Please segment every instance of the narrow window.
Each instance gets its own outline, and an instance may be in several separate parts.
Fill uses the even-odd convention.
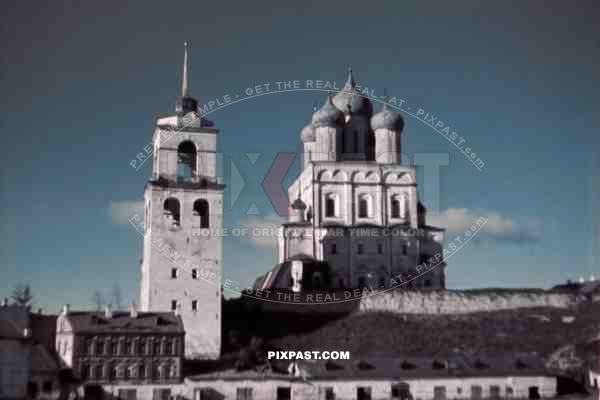
[[[337,254],[337,247],[335,243],[331,245],[331,249],[330,253],[333,255]]]
[[[42,385],[42,391],[46,393],[48,393],[52,391],[52,382],[50,381],[44,381]]]
[[[492,385],[491,387],[490,385],[490,399],[500,399],[500,387],[496,385]]]
[[[325,216],[328,217],[334,217],[336,216],[335,207],[336,207],[334,195],[328,195],[325,202]]]
[[[385,286],[385,277],[381,276],[379,279],[379,284],[380,288],[384,288]]]
[[[506,388],[506,396],[509,397],[513,396],[514,392],[513,387],[509,386],[508,386]]]
[[[236,393],[236,400],[253,400],[253,393],[252,388],[244,387],[240,388],[237,388]]]
[[[435,386],[434,389],[434,400],[446,400],[446,387],[444,386]]]
[[[482,387],[477,385],[473,385],[475,386],[471,386],[471,399],[474,400],[478,400],[482,398]]]
[[[192,303],[192,311],[197,311],[198,309],[198,304],[197,300],[193,300]]]
[[[334,388],[332,387],[328,387],[324,388],[324,396],[325,400],[335,400],[335,395]]]
[[[358,282],[358,286],[361,290],[365,288],[366,286],[366,278],[364,277],[359,277]]]
[[[397,196],[393,196],[391,200],[391,217],[396,219],[399,218],[400,218],[400,204],[399,200]]]
[[[177,300],[172,300],[171,303],[171,309],[172,311],[176,311],[177,309]]]
[[[357,397],[356,395],[357,400],[371,400],[372,398],[371,391],[371,387],[358,387],[357,390]]]
[[[359,243],[358,245],[357,243],[357,254],[362,255],[364,252],[364,245]]]
[[[123,400],[136,400],[137,398],[137,390],[135,389],[118,389],[118,399]]]
[[[426,279],[424,283],[424,286],[427,287],[431,287],[432,285],[432,283],[430,279]]]
[[[401,249],[402,255],[406,256],[407,254],[407,249],[408,247],[406,242],[402,242],[401,247]]]
[[[204,229],[210,227],[209,208],[209,203],[204,199],[199,199],[194,202],[193,209],[194,215],[200,217],[200,228]]]
[[[538,386],[532,386],[528,388],[528,398],[531,400],[536,400],[540,399],[539,388]]]
[[[172,220],[174,224],[179,225],[180,223],[180,205],[179,201],[175,198],[168,198],[163,202],[164,213],[166,217]]]
[[[179,144],[177,152],[177,177],[187,178],[195,176],[196,170],[196,161],[197,155],[196,146],[190,141],[185,141]]]
[[[368,199],[366,196],[362,196],[364,197],[359,198],[358,207],[359,208],[358,213],[358,217],[361,218],[368,218],[369,216],[369,208]]]
[[[113,366],[108,368],[109,372],[109,380],[113,381],[116,380],[117,376],[117,367],[115,366]]]
[[[171,271],[171,279],[176,279],[178,276],[178,272],[177,268],[172,268]]]
[[[198,273],[197,269],[193,268],[195,269],[192,269],[192,279],[198,279]]]
[[[276,398],[278,400],[291,400],[291,388],[289,387],[277,387]]]
[[[382,254],[383,252],[383,246],[380,242],[379,244],[378,242],[377,247],[378,254]]]
[[[86,364],[83,364],[81,368],[81,378],[82,380],[86,380],[90,378],[91,370],[90,365]]]

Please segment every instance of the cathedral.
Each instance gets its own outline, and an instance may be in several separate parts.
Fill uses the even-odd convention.
[[[284,224],[278,243],[279,263],[272,271],[257,280],[255,286],[262,289],[273,288],[301,290],[325,288],[362,288],[381,289],[401,285],[406,288],[445,289],[445,264],[441,258],[444,229],[426,225],[426,209],[418,199],[415,166],[401,164],[401,137],[404,121],[400,114],[389,109],[385,100],[381,110],[374,114],[372,101],[358,94],[358,86],[350,68],[344,89],[334,95],[330,93],[320,109],[315,109],[310,123],[301,130],[300,137],[304,147],[302,171],[288,189],[290,204],[289,220]],[[435,265],[426,271],[417,265]]]

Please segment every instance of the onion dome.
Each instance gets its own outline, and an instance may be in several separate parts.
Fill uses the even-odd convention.
[[[310,142],[314,142],[316,139],[315,131],[314,127],[310,124],[301,129],[301,134],[300,134],[302,142],[305,143]]]
[[[344,120],[344,114],[337,108],[336,108],[332,102],[331,95],[328,95],[327,100],[323,106],[313,114],[312,119],[312,123],[313,127],[317,128],[322,126],[333,127],[342,124]]]
[[[371,116],[373,109],[371,101],[367,98],[355,92],[356,85],[351,68],[349,68],[347,80],[344,86],[344,89],[336,94],[333,99],[333,103],[337,108],[345,113],[354,114],[361,114]]]
[[[384,129],[396,131],[401,132],[404,126],[404,121],[400,113],[395,112],[389,109],[387,102],[385,98],[382,110],[374,115],[371,119],[371,127],[374,131],[380,129]]]
[[[305,210],[307,207],[305,203],[299,198],[298,198],[291,204],[291,208],[294,210]]]

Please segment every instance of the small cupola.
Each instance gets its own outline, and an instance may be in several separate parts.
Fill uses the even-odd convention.
[[[305,221],[305,211],[307,207],[305,203],[299,198],[297,198],[291,205],[292,212],[291,213],[290,218],[290,222],[295,222],[300,223]]]
[[[325,127],[332,127],[341,126],[344,122],[344,114],[333,104],[330,92],[324,105],[312,115],[312,125],[314,128]]]
[[[382,129],[400,132],[404,129],[404,121],[402,117],[399,113],[390,110],[387,102],[387,98],[384,98],[383,106],[382,110],[374,115],[371,119],[371,128],[375,131]]]

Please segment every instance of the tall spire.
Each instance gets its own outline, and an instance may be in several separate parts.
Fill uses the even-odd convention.
[[[184,41],[184,49],[185,47],[182,78],[181,87],[181,96],[178,98],[176,106],[176,112],[179,114],[186,114],[190,112],[197,112],[198,105],[198,101],[190,96],[188,87],[189,77],[189,43]]]
[[[356,85],[353,74],[352,66],[350,65],[348,65],[347,72],[347,77],[346,86],[349,86],[350,88],[354,88]]]
[[[188,95],[188,62],[189,64],[188,57],[188,41],[184,42],[185,51],[184,56],[183,72],[182,79],[182,91],[181,96],[183,97],[187,97]]]

